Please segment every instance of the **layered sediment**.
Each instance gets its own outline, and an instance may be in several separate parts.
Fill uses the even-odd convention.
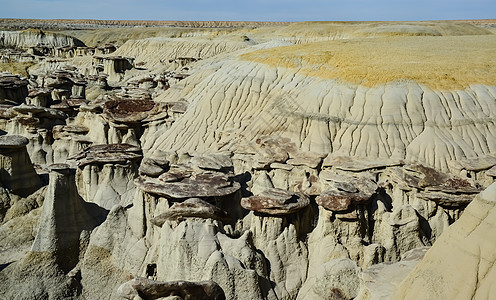
[[[173,23],[93,21],[63,22],[5,20],[10,28],[34,24],[61,29],[80,29],[70,32],[76,37],[36,30],[3,32],[2,47],[16,48],[3,52],[2,62],[23,66],[29,56],[30,67],[23,69],[25,76],[0,73],[0,298],[17,299],[71,298],[76,299],[336,299],[452,298],[459,296],[477,299],[490,298],[494,260],[491,256],[494,183],[496,176],[496,91],[494,33],[485,26],[467,22],[310,22],[287,24],[208,22]]]

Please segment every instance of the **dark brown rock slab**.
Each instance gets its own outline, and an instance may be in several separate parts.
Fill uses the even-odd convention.
[[[241,206],[246,209],[254,211],[259,213],[271,215],[286,215],[297,211],[309,205],[310,201],[308,197],[302,193],[292,193],[283,189],[271,188],[257,195],[241,199]]]
[[[402,169],[398,168],[391,168],[389,171],[390,178],[395,182],[400,184],[404,190],[420,189],[427,191],[436,191],[454,194],[464,193],[465,194],[470,194],[482,192],[483,187],[478,185],[475,181],[445,173],[419,164],[410,164],[404,166]]]
[[[141,160],[142,156],[142,150],[138,147],[127,144],[105,144],[103,145],[95,145],[87,148],[77,154],[73,155],[68,159],[77,160],[78,162],[78,167],[82,168],[87,165],[92,164],[104,164],[108,163],[112,164],[127,163],[131,161],[137,161]]]
[[[377,190],[378,186],[376,182],[372,180],[371,174],[367,173],[357,177],[344,174],[335,173],[327,170],[323,170],[320,175],[321,179],[326,182],[327,189],[320,194],[316,199],[317,204],[326,209],[336,212],[343,212],[349,210],[356,205],[368,202]]]
[[[177,202],[172,205],[168,210],[152,219],[151,222],[157,226],[161,227],[167,220],[178,220],[186,218],[194,218],[211,219],[218,220],[224,222],[228,222],[230,219],[227,213],[221,209],[205,201],[198,198],[191,198],[181,202]]]
[[[438,185],[443,183],[451,177],[447,174],[430,167],[425,166],[420,164],[410,164],[403,166],[405,170],[413,172],[418,174],[414,174],[415,178],[416,177],[420,179],[416,182],[412,180],[412,184],[416,187],[424,188],[428,186],[433,186]]]
[[[229,179],[227,175],[218,173],[216,174],[204,173],[185,178],[180,181],[174,182],[165,182],[159,179],[139,177],[134,181],[140,189],[148,193],[166,197],[172,199],[197,198],[218,197],[230,195],[238,191],[241,187],[239,183]]]
[[[367,194],[359,192],[347,192],[339,190],[327,190],[320,194],[316,199],[317,204],[325,209],[337,212],[346,211],[353,207],[353,206],[357,204],[366,203],[372,196],[372,194]]]
[[[167,182],[177,182],[190,177],[194,174],[194,170],[191,166],[181,165],[172,165],[168,171],[168,172],[162,174],[158,177],[160,181]]]
[[[140,277],[137,277],[122,284],[118,289],[118,295],[123,298],[131,300],[138,296],[145,300],[151,300],[173,296],[177,296],[181,299],[210,300],[225,300],[225,294],[221,287],[216,282],[209,280],[210,281],[192,282],[183,280],[163,282]]]
[[[129,99],[116,99],[105,102],[104,106],[103,115],[107,120],[119,123],[139,123],[150,115],[150,111],[154,108],[155,102],[149,100]]]
[[[269,165],[274,162],[282,163],[286,162],[289,158],[289,153],[296,152],[297,148],[295,144],[291,141],[291,139],[278,136],[266,136],[258,138],[255,142],[257,147],[256,154],[257,160],[264,164]]]
[[[89,103],[89,101],[85,99],[67,99],[66,101],[69,106],[69,107],[74,108],[79,108],[79,107],[88,103]]]
[[[453,194],[474,194],[482,192],[484,188],[478,185],[473,181],[455,176],[452,176],[445,181],[440,184],[432,186],[429,186],[424,190],[429,191],[438,191]]]
[[[12,111],[20,115],[24,115],[33,116],[39,118],[56,119],[65,120],[68,116],[63,112],[56,109],[37,106],[33,106],[24,104],[20,104],[22,105],[12,107]]]
[[[169,103],[170,106],[171,104],[171,112],[183,114],[185,113],[188,107],[188,103],[184,101],[181,101],[177,102]]]
[[[63,131],[73,133],[81,134],[85,134],[89,132],[89,128],[85,126],[77,125],[67,125],[63,126]]]
[[[254,169],[268,169],[272,163],[284,163],[290,158],[290,153],[294,153],[298,151],[296,144],[291,141],[291,139],[279,136],[272,135],[268,136],[263,136],[256,139],[254,143],[250,142],[238,145],[236,149],[236,153],[233,158],[243,160],[248,162],[252,165]]]
[[[139,170],[140,175],[146,175],[152,177],[157,177],[165,172],[166,172],[170,165],[170,162],[166,159],[150,158],[147,158],[143,159],[140,165]]]
[[[418,192],[416,195],[417,198],[428,201],[432,201],[444,207],[455,208],[465,207],[467,205],[475,198],[476,194],[451,194],[439,192]]]
[[[52,132],[53,138],[56,140],[65,139],[87,144],[91,144],[92,142],[86,134],[89,132],[89,128],[84,126],[74,125],[57,125],[52,127]]]

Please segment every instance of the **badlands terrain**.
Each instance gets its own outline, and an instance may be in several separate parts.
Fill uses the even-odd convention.
[[[411,22],[314,22],[292,23],[236,22],[181,22],[2,19],[0,29],[0,299],[442,299],[496,299],[496,183],[496,20]]]

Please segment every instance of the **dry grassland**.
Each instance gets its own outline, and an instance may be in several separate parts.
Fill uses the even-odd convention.
[[[355,84],[370,86],[401,80],[412,80],[436,89],[456,89],[463,88],[471,84],[477,84],[496,85],[496,35],[482,35],[478,36],[430,36],[363,38],[345,40],[320,42],[261,50],[242,55],[242,59],[258,62],[278,67],[297,68],[301,72],[308,75],[329,79],[340,79]]]

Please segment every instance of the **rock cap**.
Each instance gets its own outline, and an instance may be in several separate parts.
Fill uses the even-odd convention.
[[[18,135],[3,135],[5,136],[0,136],[0,149],[17,148],[21,148],[26,146],[29,142],[29,141],[26,137]]]
[[[302,193],[292,193],[283,189],[271,188],[257,195],[241,199],[241,206],[246,209],[264,214],[273,215],[286,215],[297,211],[309,205],[310,201],[308,197]]]
[[[179,220],[185,218],[195,218],[212,219],[221,221],[225,222],[230,220],[230,218],[225,211],[209,203],[198,198],[191,198],[181,202],[177,202],[172,205],[168,210],[152,219],[151,222],[156,225],[161,227],[166,220]]]

